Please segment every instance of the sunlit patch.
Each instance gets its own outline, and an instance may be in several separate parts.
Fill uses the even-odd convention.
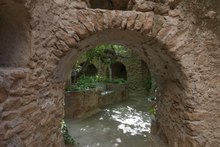
[[[109,128],[103,128],[103,130],[101,131],[106,132],[110,130],[110,128]]]
[[[150,120],[150,116],[148,113],[140,111],[138,111],[135,109],[131,107],[127,106],[128,107],[118,108],[114,108],[111,110],[107,109],[105,110],[111,119],[121,123],[121,124],[118,125],[118,129],[123,131],[124,134],[137,135],[141,135],[145,137],[147,136],[143,133],[147,133],[146,132],[150,133],[150,128],[151,124]]]
[[[86,128],[81,128],[80,131],[86,131]]]
[[[116,138],[116,142],[121,143],[122,142],[120,138]]]

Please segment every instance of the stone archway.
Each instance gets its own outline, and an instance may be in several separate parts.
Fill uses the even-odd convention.
[[[175,15],[172,10],[166,9],[160,13],[159,8],[153,10],[147,9],[148,12],[137,12],[147,10],[137,6],[137,11],[116,11],[87,9],[85,3],[78,5],[78,1],[70,3],[64,0],[46,1],[39,0],[32,2],[27,1],[26,5],[29,9],[32,18],[30,23],[32,31],[31,56],[30,60],[24,68],[0,68],[1,93],[0,102],[0,117],[2,122],[0,125],[0,145],[4,146],[16,144],[22,146],[61,146],[62,140],[59,126],[63,116],[64,82],[71,70],[72,65],[77,56],[83,51],[104,43],[121,44],[132,49],[140,55],[144,61],[148,63],[150,69],[156,79],[160,90],[158,104],[157,120],[156,125],[158,129],[156,132],[165,138],[170,146],[217,146],[219,142],[219,131],[217,127],[219,123],[218,115],[219,108],[216,103],[219,96],[218,87],[219,76],[218,69],[214,68],[218,60],[214,57],[210,59],[208,55],[215,52],[215,50],[209,52],[209,42],[207,42],[204,32],[194,26],[190,18],[189,21]],[[215,35],[208,33],[213,37],[215,42]],[[15,61],[19,61],[20,55]],[[210,62],[212,66],[208,66]],[[211,133],[216,131],[214,135]]]
[[[154,45],[150,46],[143,41],[147,38],[135,31],[128,30],[114,29],[108,29],[97,33],[89,37],[78,43],[78,47],[85,49],[88,47],[87,49],[97,46],[99,44],[120,44],[132,49],[139,54],[145,62],[150,63],[149,67],[155,76],[160,89],[161,95],[159,101],[159,106],[158,114],[158,118],[163,119],[162,123],[159,119],[157,123],[159,129],[160,128],[158,133],[163,135],[169,141],[173,140],[173,142],[169,142],[169,144],[176,142],[178,142],[178,138],[173,137],[180,133],[178,129],[174,131],[173,127],[178,124],[181,122],[175,122],[175,121],[180,121],[174,118],[176,117],[180,118],[179,114],[186,110],[177,110],[172,106],[166,105],[175,101],[179,104],[175,107],[180,107],[184,109],[185,103],[181,100],[186,97],[185,92],[182,91],[183,88],[187,88],[183,80],[182,83],[179,80],[184,78],[184,74],[179,67],[177,63],[173,62],[172,61],[168,54],[160,55],[157,56],[155,52],[156,50],[160,50],[160,42],[156,41]],[[61,80],[66,77],[65,73],[68,73],[68,68],[72,66],[71,63],[77,55],[75,51],[71,50],[69,54],[62,59],[57,68],[56,74],[53,80]],[[176,114],[169,115],[171,107],[175,113],[176,110]],[[169,121],[170,119],[175,120],[173,122]],[[166,99],[162,98],[166,95],[167,97]],[[162,127],[166,124],[167,127],[164,128]],[[163,124],[162,126],[159,124]],[[175,89],[175,91],[172,90]]]
[[[163,28],[162,25],[168,23],[161,17],[152,13],[129,12],[98,10],[77,10],[71,13],[70,20],[80,20],[75,22],[71,23],[66,18],[63,24],[70,24],[62,27],[63,29],[68,28],[68,30],[59,32],[58,37],[60,42],[62,42],[66,45],[65,49],[69,50],[70,47],[75,48],[70,50],[68,54],[61,59],[54,76],[54,81],[62,81],[68,73],[74,59],[80,54],[82,50],[84,51],[94,47],[100,44],[120,44],[132,49],[146,62],[148,63],[151,71],[154,75],[160,88],[160,94],[158,114],[158,119],[157,123],[159,129],[158,133],[165,137],[168,142],[171,146],[175,146],[176,143],[184,142],[185,144],[190,146],[191,142],[190,138],[185,141],[185,135],[187,132],[182,132],[182,128],[178,128],[185,125],[183,113],[188,112],[185,108],[186,104],[185,100],[189,91],[183,91],[191,88],[190,87],[186,79],[188,72],[182,63],[187,62],[188,58],[181,58],[188,48],[184,51],[183,44],[189,41],[187,37],[189,34],[189,29],[184,28],[180,29],[176,26],[168,26]],[[64,32],[71,31],[76,33],[71,35]],[[181,47],[181,52],[178,52],[179,47]],[[61,50],[64,46],[63,46],[57,50]]]

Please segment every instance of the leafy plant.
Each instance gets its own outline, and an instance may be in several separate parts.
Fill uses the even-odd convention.
[[[77,82],[75,86],[76,90],[85,90],[93,88],[95,88],[96,84],[96,77],[92,76],[81,76]]]
[[[65,89],[65,91],[74,91],[75,89],[76,88],[72,85],[68,86],[66,86]]]
[[[153,106],[148,109],[148,113],[152,115],[155,115],[156,113],[156,105]]]
[[[120,45],[116,45],[104,44],[105,45],[100,45],[92,49],[87,51],[84,56],[85,56],[85,58],[91,62],[95,59],[98,59],[106,55],[107,52],[105,51],[108,49],[115,53],[115,56],[120,57],[125,57],[129,56],[129,52],[128,51],[124,46]]]
[[[148,101],[155,103],[148,109],[148,113],[153,116],[156,114],[157,107],[156,100],[156,92],[157,88],[158,88],[155,80],[151,74],[146,80],[145,82],[147,93],[148,91]]]
[[[155,80],[151,74],[145,81],[145,84],[147,92],[151,95],[154,95],[156,88],[157,90],[157,85]]]
[[[105,82],[106,80],[106,78],[100,75],[96,75],[96,80],[95,78],[96,82]]]
[[[104,76],[97,75],[95,76],[81,76],[75,85],[68,86],[64,89],[67,91],[78,91],[91,89],[96,87],[97,83],[107,83],[122,84],[126,83],[126,80],[122,79],[124,78],[119,78],[111,80],[108,79],[103,77]]]
[[[110,83],[118,84],[122,84],[126,83],[126,80],[122,78],[116,78],[118,79],[114,79],[111,81],[108,80],[107,82]]]
[[[97,83],[104,82],[106,81],[104,77],[99,75],[95,75],[97,76],[82,76],[80,77],[75,85],[73,85],[66,87],[66,91],[74,91],[87,90],[93,88],[95,88]]]
[[[66,121],[62,120],[61,127],[61,132],[63,135],[65,144],[73,144],[71,145],[75,144],[75,141],[69,133],[68,128],[68,127],[65,122]]]

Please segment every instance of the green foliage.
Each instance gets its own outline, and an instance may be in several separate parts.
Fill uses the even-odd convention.
[[[126,82],[126,80],[122,78],[116,78],[118,79],[114,79],[111,81],[107,80],[108,83],[121,84],[127,83]]]
[[[78,90],[87,90],[93,88],[95,88],[96,84],[96,77],[92,76],[81,76],[78,80],[75,87],[77,91]]]
[[[65,91],[75,91],[75,88],[72,84],[71,86],[67,86],[65,87]]]
[[[114,62],[120,57],[120,58],[127,57],[131,54],[130,53],[126,48],[121,45],[108,45],[104,44],[106,45],[100,45],[94,48],[89,50],[81,56],[81,59],[86,61],[87,62],[91,63],[95,60],[104,65],[109,65]],[[80,71],[84,71],[80,65],[79,66],[79,61],[77,61],[74,67],[76,68],[74,70],[77,72],[75,73],[80,73]],[[78,90],[83,89],[85,89],[87,85],[83,84],[84,83],[79,83]],[[65,90],[71,90],[74,88],[69,87]],[[109,71],[111,70],[110,68]],[[110,74],[109,77],[111,76]]]
[[[118,57],[126,57],[130,55],[130,53],[126,48],[121,45],[100,45],[90,50],[89,50],[81,56],[82,59],[90,62],[91,64],[95,60],[104,65],[108,65],[111,68],[109,65],[115,61],[116,61]],[[97,75],[98,76],[81,76],[78,78],[77,76],[77,82],[74,86],[70,86],[66,87],[65,91],[75,91],[91,89],[96,87],[96,83],[99,82],[109,82],[117,84],[121,84],[127,82],[123,79],[116,79],[112,81],[110,81],[111,78],[108,80],[106,80],[107,78],[102,77]],[[75,65],[75,71],[79,73],[81,72],[79,71],[83,71],[81,66],[79,65],[79,61],[77,61]],[[112,77],[112,75],[108,75],[110,76],[108,77]],[[107,69],[110,71],[111,71],[111,69]]]
[[[97,83],[106,81],[105,78],[99,75],[95,75],[97,76],[81,76],[78,80],[76,84],[68,87],[66,87],[66,91],[76,91],[87,90],[93,88],[95,88]]]
[[[145,81],[145,83],[146,89],[148,93],[153,94],[157,88],[157,85],[155,80],[152,76],[151,74]]]
[[[120,45],[112,45],[112,49],[115,50],[116,54],[119,55],[124,56],[122,57],[127,57],[131,54],[130,53],[124,46]]]
[[[115,51],[117,55],[121,56],[125,56],[124,57],[129,55],[128,51],[124,46],[120,45],[100,45],[96,47],[87,51],[84,56],[85,56],[85,58],[91,62],[94,60],[99,60],[99,58],[103,56],[105,53],[104,54],[105,49],[111,49]]]
[[[100,75],[96,75],[95,78],[96,82],[105,82],[106,80],[106,78]]]
[[[147,93],[148,91],[148,97],[149,95],[148,99],[149,101],[155,103],[148,109],[148,113],[153,116],[156,114],[157,106],[155,101],[156,99],[156,92],[157,88],[158,88],[155,80],[151,74],[146,80],[145,82]]]
[[[65,144],[73,144],[71,145],[75,144],[75,142],[71,135],[70,135],[68,131],[68,127],[65,122],[66,121],[62,120],[61,127],[61,132],[63,135]]]
[[[73,85],[66,87],[65,91],[75,91],[88,90],[94,88],[96,88],[96,84],[99,83],[107,83],[122,84],[127,83],[125,82],[127,81],[122,78],[113,79],[112,81],[109,81],[109,79],[102,77],[104,76],[97,75],[95,76],[81,76],[75,85]]]
[[[76,61],[75,67],[75,71],[78,72],[80,71],[82,67],[80,65],[79,61]]]
[[[87,51],[85,55],[86,59],[90,61],[91,63],[95,58],[96,60],[100,58],[104,52],[105,47],[106,46],[102,45],[100,46],[99,46],[93,49]]]
[[[151,115],[155,115],[156,113],[156,105],[153,106],[148,109],[148,113]]]

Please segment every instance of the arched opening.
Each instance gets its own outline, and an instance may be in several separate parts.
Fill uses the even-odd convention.
[[[156,81],[158,85],[157,102],[158,110],[157,108],[156,119],[154,122],[157,125],[154,125],[156,129],[153,129],[156,134],[160,134],[164,139],[166,143],[168,140],[172,140],[169,131],[173,130],[173,126],[184,122],[175,122],[179,120],[174,119],[174,122],[170,122],[171,118],[180,117],[181,111],[183,110],[173,107],[173,102],[178,103],[177,107],[184,107],[184,102],[182,102],[182,99],[185,95],[182,89],[185,85],[184,80],[184,75],[182,72],[178,63],[173,60],[169,53],[164,49],[160,41],[155,41],[153,44],[148,42],[151,39],[138,33],[134,31],[122,30],[116,29],[104,30],[106,31],[99,32],[79,42],[77,46],[78,50],[85,51],[91,48],[93,48],[101,43],[106,44],[120,44],[125,46],[131,49],[137,53],[141,57],[144,62],[148,63],[148,66]],[[65,78],[68,74],[74,62],[81,52],[77,52],[73,49],[67,56],[63,58],[57,67],[54,77],[54,81],[59,81]],[[173,114],[169,114],[171,109],[175,109]],[[181,130],[176,129],[172,134],[179,133],[177,132]],[[163,128],[164,124],[171,127],[167,127]]]
[[[83,75],[84,76],[96,76],[98,72],[98,70],[94,64],[85,62],[83,62],[79,64],[75,64],[73,67],[71,74],[71,82],[68,84],[71,84],[76,83],[79,77]],[[76,70],[81,70],[80,73],[78,73],[79,71]]]
[[[94,64],[89,64],[87,70],[85,72],[85,76],[95,76],[98,72],[98,71]]]
[[[27,65],[27,63],[30,57],[31,48],[30,45],[30,28],[28,11],[25,7],[23,3],[24,2],[19,2],[11,0],[2,0],[0,3],[0,45],[1,43],[0,50],[1,50],[0,55],[0,67],[18,67]]]
[[[132,91],[132,95],[130,95],[130,87],[129,89],[128,84],[132,86],[143,88],[141,84],[139,83],[142,77],[142,68],[141,60],[131,53],[131,50],[126,48],[121,45],[113,45],[100,45],[83,53],[79,56],[74,68],[79,74],[82,70],[84,74],[78,77],[80,79],[73,85],[73,89],[68,89],[65,94],[65,117],[64,122],[70,127],[69,132],[78,143],[82,146],[115,146],[119,145],[124,146],[131,145],[144,146],[145,143],[151,145],[155,143],[164,146],[164,144],[154,136],[149,135],[151,118],[153,117],[156,110],[155,103],[149,102],[146,94],[141,95],[137,89]],[[86,75],[86,71],[89,71],[89,66],[87,66],[85,71],[83,67],[86,63],[90,65],[96,64],[99,69],[99,74],[91,75]],[[130,68],[130,76],[134,76],[132,81],[127,81],[127,71],[125,66],[120,60],[124,61]],[[141,140],[137,143],[132,142],[127,140],[133,140],[131,136],[135,136],[134,139]],[[153,141],[143,141],[147,138],[152,138]],[[105,74],[102,69],[108,69]],[[78,63],[79,61],[86,61],[79,64]],[[91,132],[97,135],[91,136]],[[77,70],[77,65],[79,65],[79,70]],[[136,70],[137,74],[132,73]],[[68,142],[67,137],[65,141]],[[147,69],[147,66],[143,67]]]
[[[119,62],[114,62],[116,63],[111,64],[112,72],[112,78],[120,78],[126,80],[127,80],[127,71],[125,65],[123,65],[123,64]]]

